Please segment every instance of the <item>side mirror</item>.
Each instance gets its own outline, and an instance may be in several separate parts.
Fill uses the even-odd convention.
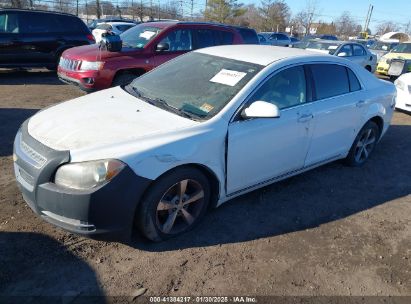
[[[382,48],[382,50],[387,51],[388,49],[389,48],[385,45],[383,45]]]
[[[156,47],[156,51],[162,52],[160,51],[165,51],[169,50],[169,44],[165,42],[160,42]]]
[[[340,54],[339,52],[337,56],[342,57],[347,57],[347,53],[345,52],[340,52]]]
[[[280,111],[278,107],[274,104],[263,101],[255,101],[241,112],[241,116],[245,119],[250,118],[276,118],[280,117]]]
[[[100,45],[108,51],[111,52],[120,52],[122,48],[122,41],[120,37],[120,36],[112,34],[106,33],[102,35],[102,38],[100,42]]]

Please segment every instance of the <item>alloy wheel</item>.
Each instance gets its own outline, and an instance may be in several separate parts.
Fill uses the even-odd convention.
[[[377,135],[374,129],[370,128],[368,128],[363,131],[358,142],[357,143],[355,150],[355,159],[358,163],[362,163],[366,161],[373,150],[375,146],[377,138]]]

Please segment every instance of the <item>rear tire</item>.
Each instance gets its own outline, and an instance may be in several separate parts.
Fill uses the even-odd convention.
[[[372,121],[368,121],[359,132],[355,139],[353,144],[350,149],[349,153],[345,160],[345,163],[350,166],[357,167],[362,166],[368,159],[374,150],[380,136],[380,130],[377,124]]]
[[[206,176],[200,170],[193,168],[188,167],[177,169],[159,178],[149,190],[142,200],[138,208],[136,218],[136,223],[142,235],[150,240],[158,242],[177,236],[190,230],[196,226],[203,217],[208,207],[210,200],[210,184]]]

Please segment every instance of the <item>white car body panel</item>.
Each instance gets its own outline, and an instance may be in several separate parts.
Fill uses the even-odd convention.
[[[103,24],[106,24],[111,25],[112,29],[111,32],[115,34],[115,35],[119,35],[124,32],[122,31],[121,31],[116,27],[119,25],[130,25],[130,23],[124,22],[103,22],[105,23],[100,23],[96,26],[99,26]],[[102,38],[102,34],[107,32],[108,31],[104,29],[94,28],[96,29],[92,30],[92,35],[94,36],[96,43],[99,43],[100,42]]]
[[[397,95],[396,106],[394,106],[398,109],[406,111],[411,112],[411,90],[410,92],[411,86],[411,73],[406,73],[402,75],[395,81],[395,82],[397,90]]]
[[[390,123],[395,92],[393,85],[380,80],[360,66],[336,56],[324,55],[299,49],[265,46],[242,45],[238,46],[224,46],[202,49],[196,52],[260,64],[266,66],[215,116],[204,122],[194,121],[163,110],[138,99],[118,87],[91,94],[57,105],[39,113],[29,120],[29,134],[51,148],[70,151],[71,162],[78,162],[110,158],[122,160],[138,175],[153,180],[173,168],[187,164],[195,164],[208,169],[218,180],[220,187],[218,204],[272,182],[294,175],[335,159],[345,157],[359,129],[371,118],[378,116],[384,120],[384,133]],[[331,63],[345,65],[353,70],[363,86],[363,90],[327,101],[320,100],[283,110],[280,118],[265,118],[242,121],[233,121],[234,116],[250,94],[257,87],[269,76],[282,68],[304,63]],[[297,121],[301,116],[312,113],[313,117],[301,122]],[[359,112],[356,102],[364,100]],[[344,103],[345,107],[337,107],[338,103]],[[323,151],[332,146],[333,151]]]

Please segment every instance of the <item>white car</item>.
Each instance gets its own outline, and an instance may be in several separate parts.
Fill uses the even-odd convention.
[[[314,51],[332,55],[342,57],[346,59],[350,60],[362,66],[366,69],[372,73],[374,73],[376,69],[377,63],[377,55],[373,54],[365,47],[362,44],[348,41],[339,41],[329,40],[315,39],[299,45],[300,48],[304,48],[311,51]]]
[[[296,49],[256,45],[233,45],[201,49],[176,58],[134,80],[129,86],[113,88],[91,94],[47,108],[24,122],[16,136],[14,144],[14,159],[16,179],[25,199],[34,211],[46,220],[70,231],[86,235],[127,232],[136,224],[144,236],[155,241],[163,240],[189,230],[199,221],[209,206],[218,206],[235,197],[335,160],[344,158],[351,166],[360,166],[368,159],[377,143],[389,127],[395,103],[396,90],[393,84],[376,78],[359,65],[337,57]]]
[[[93,35],[96,41],[96,44],[100,42],[102,38],[102,34],[105,33],[110,32],[119,35],[129,29],[135,26],[136,24],[128,22],[106,22],[108,23],[103,23],[98,25],[92,32]]]
[[[411,73],[407,73],[402,75],[395,81],[395,83],[397,90],[397,95],[396,106],[395,106],[397,109],[406,111],[411,112]]]

